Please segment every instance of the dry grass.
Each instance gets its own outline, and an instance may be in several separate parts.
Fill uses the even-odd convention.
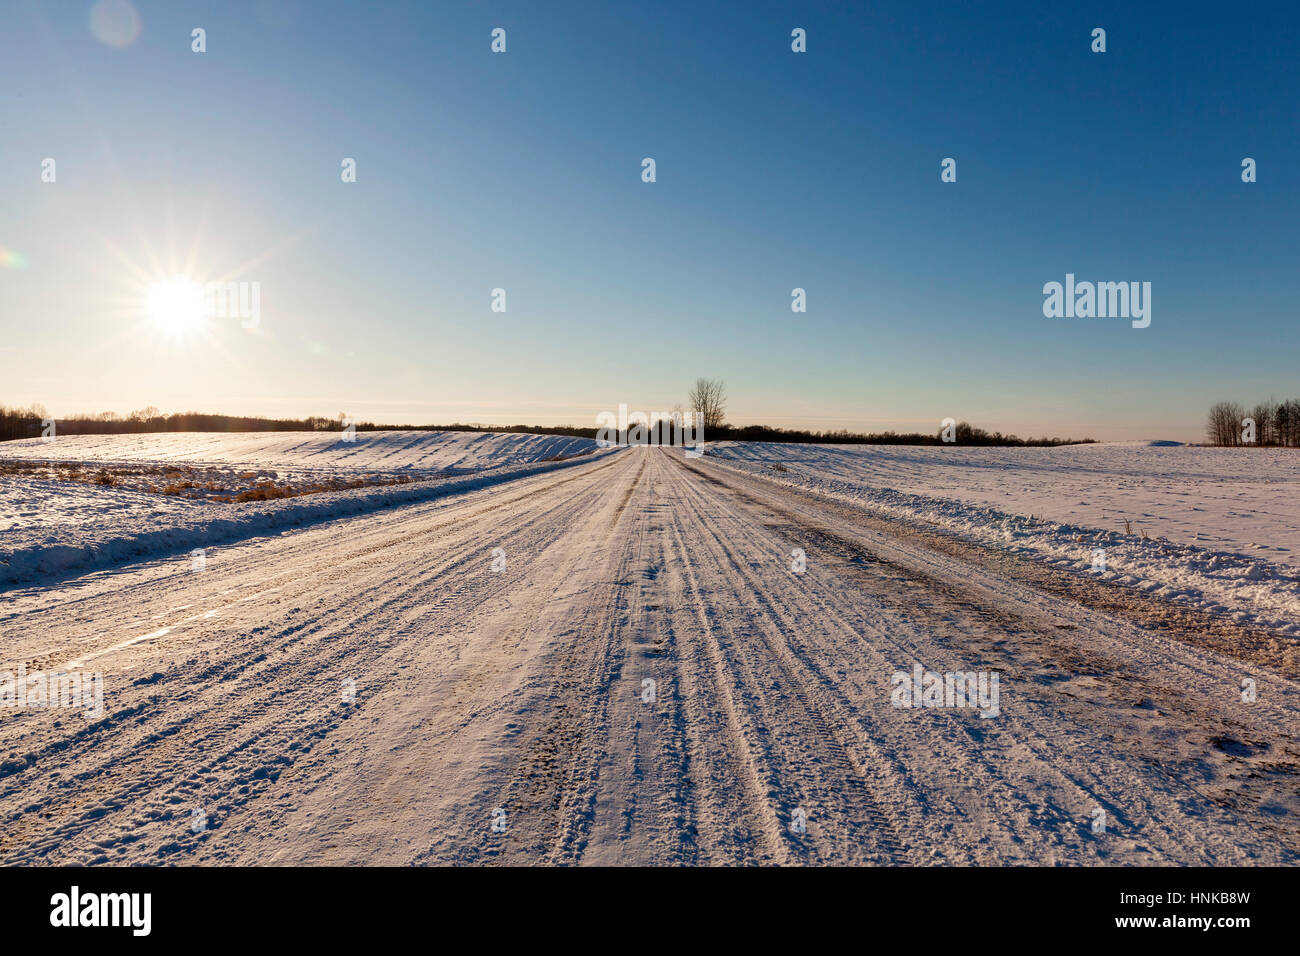
[[[120,466],[70,462],[14,460],[0,463],[0,474],[95,485],[131,491],[227,504],[237,502],[262,501],[335,491],[401,484],[417,481],[417,476],[374,473],[362,475],[336,475],[314,473],[293,478],[283,478],[274,470],[253,471],[219,467],[169,464],[161,465]]]

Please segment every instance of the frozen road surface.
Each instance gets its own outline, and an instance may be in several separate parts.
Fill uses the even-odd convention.
[[[550,473],[211,549],[199,571],[182,555],[0,594],[1,669],[102,675],[103,709],[0,708],[0,864],[585,864],[1190,864],[1295,863],[1300,857],[1300,691],[1269,636],[1162,605],[1157,599],[959,541],[713,461],[662,449],[629,449]],[[933,689],[928,673],[978,675],[982,707]]]

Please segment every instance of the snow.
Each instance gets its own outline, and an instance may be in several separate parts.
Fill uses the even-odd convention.
[[[224,504],[91,484],[0,474],[0,587],[22,584],[171,552],[180,552],[364,511],[450,495],[568,465],[596,448],[593,440],[570,437],[484,433],[359,433],[355,443],[343,442],[338,435],[318,433],[224,434],[192,433],[116,436],[66,436],[47,443],[38,439],[0,444],[0,463],[16,460],[72,461],[87,464],[161,462],[276,467],[297,475],[307,470],[362,474],[386,473],[413,474],[420,480],[408,484],[306,495],[289,499]],[[563,456],[571,459],[563,463],[543,460]]]
[[[424,472],[460,471],[537,461],[554,457],[569,457],[595,448],[594,440],[568,436],[481,432],[437,432],[393,431],[385,432],[356,432],[354,441],[344,441],[341,432],[174,433],[57,436],[52,440],[32,439],[0,443],[0,463],[7,459],[110,462],[171,462],[233,464],[268,467],[391,472],[409,470]]]
[[[890,515],[935,524],[976,541],[1035,557],[1106,580],[1300,637],[1300,455],[1289,449],[1227,449],[1132,441],[1035,449],[944,446],[821,446],[772,443],[713,443],[710,457],[769,479],[866,505]],[[1104,549],[1105,570],[1093,570],[1095,549]]]
[[[0,865],[578,864],[1293,865],[1300,859],[1300,795],[1295,788],[1300,686],[1246,641],[1211,644],[1119,588],[1130,604],[1039,588],[1041,566],[914,532],[905,491],[848,504],[791,489],[821,476],[659,449],[602,452],[512,480],[215,547],[200,572],[168,556],[4,594],[0,672],[83,673],[102,681],[103,714],[22,706],[0,708]],[[892,674],[924,670],[999,675],[996,717],[965,708],[894,706]],[[925,513],[979,519],[981,506],[949,500]],[[882,521],[858,507],[896,507],[900,521]],[[864,495],[871,489],[839,476],[836,490]],[[801,573],[788,563],[792,547],[807,552]],[[324,502],[318,495],[272,503],[284,507]],[[1258,686],[1250,701],[1240,691],[1243,675]]]

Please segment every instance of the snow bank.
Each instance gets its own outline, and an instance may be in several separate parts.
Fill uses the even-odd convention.
[[[772,481],[862,505],[899,519],[922,521],[955,532],[965,539],[1021,553],[1080,573],[1300,637],[1300,573],[1295,565],[1300,509],[1300,456],[1278,452],[1124,444],[1045,449],[860,446],[789,446],[770,443],[710,444],[710,459]],[[1067,519],[1078,514],[1105,516],[1096,523]],[[1093,570],[1098,548],[1104,553],[1105,570]],[[1171,531],[1191,540],[1178,541],[1156,531]],[[1124,516],[1131,520],[1133,533],[1125,534]],[[1192,541],[1227,543],[1213,548]],[[884,486],[884,479],[911,487]]]
[[[780,464],[794,472],[841,479],[856,484],[964,502],[1014,514],[1030,515],[1065,524],[1123,532],[1127,518],[1134,533],[1213,550],[1300,567],[1300,455],[1293,449],[1238,449],[1161,445],[1144,442],[1104,443],[1053,448],[993,448],[954,446],[819,446],[757,443],[710,443],[710,455],[738,460]]]
[[[4,479],[0,485],[5,500],[15,495],[38,515],[49,513],[56,519],[21,531],[9,530],[0,539],[0,587],[37,583],[46,578],[85,572],[112,564],[221,544],[287,528],[384,508],[436,499],[587,462],[618,452],[611,450],[563,461],[504,465],[469,476],[432,478],[406,484],[324,493],[271,501],[225,504],[174,499],[146,493],[117,491],[64,482]],[[51,506],[42,508],[43,497]]]

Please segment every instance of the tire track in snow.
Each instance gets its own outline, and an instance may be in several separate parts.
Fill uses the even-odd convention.
[[[1296,827],[1279,833],[1276,819],[1256,812],[1252,820],[1213,812],[1229,805],[1221,798],[1206,793],[1187,777],[1196,767],[1174,774],[1160,762],[1161,752],[1137,726],[1129,737],[1115,735],[1112,713],[1098,708],[1095,691],[1079,695],[1050,686],[1040,689],[1052,712],[1044,714],[1039,706],[1014,713],[1014,729],[1006,744],[1037,761],[1039,780],[1022,807],[1009,805],[996,812],[989,822],[1013,820],[1057,787],[1075,789],[1073,825],[1086,818],[1087,807],[1100,803],[1133,839],[1159,844],[1155,859],[1194,856],[1202,864],[1281,854],[1283,859],[1295,859]],[[936,636],[947,634],[942,644],[919,655],[927,662],[965,648],[955,662],[989,660],[1013,674],[1026,667],[1037,674],[1050,667],[1081,681],[1133,682],[1126,693],[1148,693],[1185,726],[1177,735],[1198,734],[1208,741],[1216,731],[1233,725],[1233,718],[1181,687],[1159,686],[1107,651],[1092,635],[1116,630],[1116,623],[1090,611],[1087,617],[1097,630],[1062,626],[1041,608],[995,598],[966,579],[954,584],[928,574],[945,566],[933,557],[908,555],[904,563],[885,558],[852,537],[853,518],[837,507],[838,531],[774,501],[765,483],[745,477],[746,490],[701,472],[704,479],[789,522],[801,540],[821,543],[823,555],[852,554],[840,571],[891,600],[893,612],[916,620]],[[983,734],[973,740],[961,735],[950,738],[952,759],[970,763],[973,779],[1001,780],[1003,775]],[[1122,751],[1114,755],[1102,750],[1064,770],[1061,743],[1088,735]],[[870,569],[880,567],[923,590],[928,601],[905,600],[882,586]],[[1281,848],[1252,836],[1259,827],[1281,836]],[[1200,835],[1189,847],[1187,825],[1209,812],[1211,818],[1195,824]],[[1295,776],[1295,753],[1280,771],[1283,779]],[[1071,817],[1041,821],[1047,828],[1058,828]],[[1278,716],[1294,728],[1296,714],[1282,710]],[[884,545],[878,522],[871,521],[871,535]],[[1272,744],[1274,751],[1286,749],[1284,734]],[[964,618],[972,623],[956,629],[952,624]],[[1066,635],[1086,643],[1065,644]],[[1042,777],[1058,781],[1048,787]]]

